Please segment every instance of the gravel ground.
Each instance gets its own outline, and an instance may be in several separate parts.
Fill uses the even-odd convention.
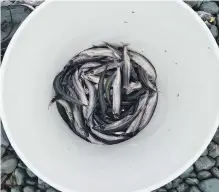
[[[207,148],[196,162],[179,177],[154,192],[219,192],[219,127],[213,139]],[[11,146],[2,127],[1,129],[1,192],[40,192],[40,191],[53,192],[57,191],[39,178],[30,170],[27,168],[17,155]],[[219,38],[218,34],[219,24],[219,1],[203,0],[205,1],[186,1],[197,13],[201,17],[208,27],[218,44],[219,44]],[[8,43],[19,25],[32,10],[22,7],[12,10],[13,20],[15,24],[8,38],[9,40],[2,41],[1,55],[5,54],[3,48],[6,48]],[[40,1],[28,0],[21,0],[14,3],[27,3],[34,8],[41,3]],[[4,28],[2,26],[1,35],[3,37],[8,33],[7,21]],[[9,17],[8,12],[4,15],[2,10],[1,19],[8,21]],[[1,1],[2,5],[15,4],[11,1]]]

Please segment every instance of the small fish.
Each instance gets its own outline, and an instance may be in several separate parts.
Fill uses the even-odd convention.
[[[131,72],[131,64],[130,57],[128,51],[127,46],[124,46],[123,51],[123,56],[124,64],[122,70],[123,68],[123,80],[124,88],[128,87],[129,85],[130,78]]]
[[[98,144],[103,145],[104,143],[98,140],[90,134],[89,135],[87,138],[90,142],[94,144]]]
[[[86,55],[92,57],[96,57],[100,56],[104,57],[102,56],[107,57],[113,57],[113,58],[115,57],[113,52],[111,52],[113,51],[107,48],[91,48],[86,50],[85,50],[80,53],[79,55],[81,56]]]
[[[81,135],[86,138],[88,137],[88,133],[85,129],[84,120],[83,120],[81,107],[76,105],[73,105],[73,111],[74,123],[74,127],[77,132]]]
[[[62,118],[69,127],[71,130],[72,128],[72,123],[67,114],[65,109],[62,105],[57,102],[56,101],[56,106],[59,113]]]
[[[63,98],[63,99],[78,105],[85,105],[87,104],[82,102],[76,98],[68,96],[63,90],[63,89],[60,82],[61,78],[62,78],[63,72],[60,72],[55,78],[53,82],[53,87],[57,95],[61,95]]]
[[[106,42],[104,42],[108,48],[112,51],[116,59],[121,60],[122,56],[122,53],[114,46]]]
[[[129,78],[133,78],[134,81],[138,81],[138,76],[132,64],[131,65],[131,77]]]
[[[143,115],[142,120],[140,125],[139,130],[140,131],[149,123],[154,113],[155,109],[157,105],[158,99],[158,93],[156,92],[155,91],[149,99],[145,110]]]
[[[110,133],[114,132],[123,131],[125,126],[126,126],[132,122],[136,117],[139,113],[140,112],[137,112],[133,115],[129,115],[124,118],[110,124],[107,124],[104,126],[103,127],[104,132],[106,133]],[[101,130],[102,128],[98,127],[94,127],[95,130]]]
[[[83,103],[85,103],[86,107],[88,105],[88,101],[84,90],[82,85],[79,79],[79,72],[77,69],[74,74],[73,81],[74,86],[77,92],[78,96]]]
[[[126,95],[126,100],[129,101],[138,100],[140,96],[146,92],[146,90],[144,89],[142,89],[136,92],[134,92],[128,95]]]
[[[84,78],[96,84],[98,84],[100,80],[100,78],[101,77],[92,75],[90,74],[86,74],[88,75],[84,75]]]
[[[143,117],[144,112],[147,105],[146,106],[149,96],[149,91],[147,91],[145,95],[141,96],[137,110],[137,111],[140,110],[141,110],[141,111],[136,118],[131,124],[126,131],[127,135],[129,133],[135,133],[136,131],[139,127],[141,123],[141,121]]]
[[[70,122],[72,123],[73,121],[73,116],[71,108],[68,102],[62,99],[59,99],[55,101],[57,102],[63,107],[64,107],[66,113],[68,117]]]
[[[156,71],[154,67],[150,61],[145,57],[139,53],[132,51],[130,51],[131,58],[135,63],[141,67],[148,73],[149,77],[149,79],[150,79],[154,82],[156,81],[157,75]]]
[[[131,82],[126,88],[126,94],[129,94],[133,92],[141,89],[142,88],[142,84],[138,81],[134,82]]]
[[[84,64],[80,67],[79,71],[79,75],[82,71],[85,72],[87,71],[91,68],[93,68],[101,66],[102,64],[98,62],[89,62]]]
[[[101,66],[90,71],[88,74],[91,73],[89,74],[95,75],[101,73],[105,70],[106,66],[104,65],[102,66]],[[122,66],[122,62],[110,62],[112,63],[108,63],[107,66],[107,70],[115,69],[116,68]]]
[[[98,86],[98,97],[100,104],[101,109],[101,113],[102,117],[105,117],[105,112],[107,107],[105,102],[104,95],[104,78],[106,69],[106,67],[104,71],[103,71],[101,76],[100,79]]]
[[[89,103],[86,109],[87,113],[86,111],[86,119],[88,120],[93,113],[96,105],[97,97],[95,86],[87,80],[85,78],[85,83],[88,89],[89,95]]]
[[[105,140],[108,141],[112,141],[123,140],[127,137],[123,136],[119,136],[109,135],[101,133],[94,129],[91,129],[91,132],[100,138]]]
[[[120,67],[117,67],[116,76],[113,83],[113,113],[115,118],[118,119],[120,115],[121,98],[121,72]]]
[[[139,66],[138,69],[139,77],[141,81],[145,87],[151,89],[153,91],[157,91],[157,87],[150,81],[152,80],[149,80],[149,77],[146,71],[142,70],[141,66],[140,68]]]
[[[84,64],[90,62],[97,62],[101,60],[107,58],[104,56],[100,56],[102,55],[93,57],[91,56],[83,55],[79,55],[75,57],[72,59],[73,64]]]
[[[112,104],[110,103],[112,103],[110,97],[110,90],[113,82],[116,76],[116,72],[113,73],[113,74],[106,79],[105,88],[106,100],[107,98],[108,103]]]

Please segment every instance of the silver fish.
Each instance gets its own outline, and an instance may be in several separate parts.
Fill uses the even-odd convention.
[[[98,84],[100,79],[100,77],[99,76],[95,76],[90,74],[86,74],[85,76],[84,74],[84,78],[96,84]]]
[[[88,135],[88,134],[85,130],[84,119],[83,121],[81,109],[79,106],[75,105],[73,105],[73,109],[74,123],[74,127],[79,134],[86,138]]]
[[[105,143],[103,143],[100,141],[99,141],[90,134],[89,135],[87,138],[90,142],[94,144],[98,144],[103,145]]]
[[[140,90],[142,88],[142,84],[138,81],[134,82],[131,82],[126,88],[126,94],[129,94],[137,90]]]
[[[89,93],[89,103],[86,109],[87,113],[86,111],[86,119],[88,120],[92,114],[96,106],[97,95],[96,92],[95,86],[87,80],[85,78],[85,83],[88,89]]]
[[[74,84],[76,91],[77,89],[78,96],[82,102],[83,103],[86,105],[88,105],[88,101],[84,90],[82,85],[79,79],[79,72],[77,69],[74,74],[73,80],[73,84]]]
[[[71,108],[67,101],[60,99],[56,100],[56,102],[57,102],[61,105],[63,106],[70,121],[71,122],[73,122],[73,116]]]
[[[115,57],[112,51],[113,50],[111,50],[107,48],[91,48],[86,50],[85,50],[80,53],[79,55],[85,55],[93,57],[98,56],[113,57]]]
[[[118,132],[123,130],[125,126],[131,123],[136,117],[140,112],[137,112],[133,115],[129,115],[125,117],[124,118],[109,124],[106,124],[103,128],[104,132],[108,133],[113,132]],[[99,129],[97,128],[95,127],[95,129]]]
[[[156,71],[154,67],[148,59],[139,53],[132,51],[130,51],[130,54],[132,58],[131,58],[134,62],[145,70],[148,74],[152,81],[155,81],[157,77],[157,75]]]
[[[147,91],[145,95],[141,96],[137,110],[137,111],[140,110],[141,110],[141,111],[134,121],[131,124],[126,131],[126,133],[130,133],[134,132],[133,133],[137,130],[141,123],[142,117],[143,119],[144,110],[146,107],[146,106],[148,99],[149,95],[149,91]]]
[[[121,72],[120,67],[117,67],[116,76],[113,83],[113,111],[114,117],[118,119],[120,114],[121,98]]]
[[[117,48],[110,44],[106,42],[104,42],[106,45],[113,53],[116,58],[116,59],[121,60],[122,56],[122,54]]]
[[[158,101],[158,93],[156,92],[155,91],[149,99],[145,110],[143,115],[142,120],[140,125],[139,130],[142,130],[150,121],[152,117]]]
[[[117,136],[104,134],[99,132],[94,129],[91,129],[92,133],[99,137],[99,138],[109,141],[113,141],[122,140],[126,138],[123,136]]]
[[[123,51],[123,58],[124,62],[123,71],[123,80],[124,88],[128,87],[130,79],[131,71],[131,66],[130,57],[128,51],[127,46],[124,46]]]
[[[104,65],[102,66],[101,66],[95,69],[91,70],[88,74],[96,75],[97,74],[101,73],[105,70],[106,66]],[[122,62],[110,62],[112,63],[108,63],[107,66],[107,70],[113,69],[118,67],[122,66]]]
[[[83,71],[84,72],[88,71],[90,68],[101,66],[102,64],[98,62],[89,62],[84,64],[80,67],[79,72],[79,73]]]

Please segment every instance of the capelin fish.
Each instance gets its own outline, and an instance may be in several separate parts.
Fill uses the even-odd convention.
[[[96,106],[97,96],[95,86],[91,83],[85,79],[85,83],[88,89],[89,95],[89,103],[86,109],[87,113],[86,111],[86,119],[88,120],[93,113]]]
[[[100,62],[89,62],[84,64],[80,67],[79,71],[79,75],[81,72],[86,72],[87,71],[91,69],[89,68],[93,68],[98,67],[102,65]]]
[[[130,94],[128,95],[126,95],[126,100],[129,101],[138,100],[140,96],[146,92],[146,90],[144,89],[142,89],[138,91]]]
[[[131,82],[126,88],[126,94],[129,94],[133,92],[141,89],[142,88],[142,84],[138,81],[134,82]]]
[[[56,102],[57,108],[60,114],[66,123],[69,125],[73,122],[73,114],[70,106],[68,102],[64,100],[61,99],[57,99],[59,100],[56,100],[57,104]],[[64,112],[63,110],[64,108]]]
[[[103,72],[106,68],[106,66],[107,66],[107,70],[115,69],[116,68],[122,66],[122,62],[110,62],[112,63],[108,63],[107,65],[103,65],[90,71],[89,71],[88,75],[89,74],[95,75]]]
[[[134,81],[138,81],[138,76],[133,66],[133,64],[131,64],[131,75],[130,80],[132,77]]]
[[[86,138],[88,137],[88,133],[85,129],[84,120],[83,120],[81,107],[76,105],[73,105],[73,111],[74,123],[74,127],[77,132],[81,135]]]
[[[86,74],[85,76],[84,74],[84,78],[88,80],[89,81],[94,82],[92,83],[98,84],[100,79],[100,77],[99,76],[95,76],[90,74]]]
[[[102,133],[101,133],[94,129],[91,129],[91,132],[98,137],[104,140],[108,141],[112,141],[123,140],[127,138],[126,136],[121,136],[109,135]]]
[[[139,131],[141,131],[150,121],[154,113],[155,109],[157,105],[158,99],[158,93],[156,92],[154,92],[149,99],[145,110],[143,115],[141,123],[139,127]]]
[[[153,91],[157,91],[157,88],[149,79],[147,72],[142,70],[140,67],[138,67],[139,77],[141,81],[145,87],[151,89]]]
[[[121,72],[120,67],[117,67],[116,76],[113,83],[113,114],[116,119],[118,119],[120,115],[121,98]]]
[[[130,79],[131,71],[131,64],[130,57],[128,51],[127,46],[124,46],[123,51],[123,56],[124,64],[122,69],[123,71],[123,82],[124,88],[128,87]]]
[[[60,72],[55,78],[53,82],[53,87],[57,95],[61,95],[63,99],[78,105],[81,105],[82,106],[87,104],[82,102],[76,98],[68,96],[63,90],[61,85],[60,81],[64,72]]]
[[[87,138],[90,142],[94,144],[98,144],[103,145],[104,143],[98,140],[90,134],[89,135]]]
[[[56,106],[59,113],[62,118],[69,127],[71,130],[72,128],[72,123],[69,118],[64,107],[60,104],[57,102],[56,101]]]
[[[133,115],[129,115],[124,118],[110,124],[105,124],[107,125],[103,126],[103,129],[99,126],[98,128],[97,126],[93,128],[96,130],[101,130],[101,129],[104,130],[105,133],[110,133],[114,132],[123,131],[125,126],[126,126],[132,122],[136,117],[139,113],[141,111],[137,112]]]
[[[72,80],[73,80],[73,84],[80,100],[84,103],[86,104],[84,105],[88,105],[88,101],[84,90],[82,85],[79,79],[79,72],[77,69],[74,74],[74,76]]]
[[[105,59],[105,56],[100,56],[102,55],[93,57],[91,56],[83,55],[79,55],[75,57],[71,60],[73,63],[74,64],[84,64],[90,62],[97,62],[103,59]]]
[[[114,46],[106,42],[104,42],[107,47],[112,51],[116,59],[121,60],[122,56],[122,53]]]
[[[144,56],[139,53],[132,51],[130,51],[131,58],[135,63],[141,67],[148,73],[149,77],[149,79],[153,81],[154,82],[156,81],[157,75],[156,71],[154,67],[150,61]]]
[[[113,51],[107,48],[91,48],[86,50],[85,50],[80,53],[79,55],[84,56],[82,55],[86,55],[92,57],[96,57],[100,56],[104,57],[102,56],[107,57],[113,57],[113,58],[115,57],[113,52],[111,52]]]
[[[109,104],[111,105],[112,101],[111,103],[110,94],[110,92],[112,84],[116,76],[116,72],[115,71],[112,75],[107,78],[105,85],[105,90],[106,98]]]
[[[135,133],[136,131],[139,127],[141,123],[141,121],[143,117],[144,112],[147,105],[146,106],[149,96],[149,91],[147,91],[145,95],[141,96],[137,110],[137,111],[140,110],[141,110],[141,111],[136,118],[131,124],[126,131],[127,134],[131,133]]]
[[[105,69],[100,78],[100,80],[98,86],[98,97],[100,104],[101,109],[101,113],[102,117],[105,117],[105,112],[107,107],[106,104],[104,97],[104,79],[106,68]]]

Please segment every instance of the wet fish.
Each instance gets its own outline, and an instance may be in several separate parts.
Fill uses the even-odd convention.
[[[127,137],[124,136],[119,136],[109,135],[101,133],[94,129],[91,129],[91,132],[100,138],[108,141],[112,141],[123,140]]]
[[[55,101],[57,102],[65,109],[66,115],[67,115],[70,122],[72,123],[73,121],[73,116],[71,108],[68,102],[62,99],[59,99]]]
[[[153,91],[157,91],[157,87],[149,80],[149,77],[146,71],[144,71],[140,68],[138,68],[139,76],[139,77],[141,81],[145,87],[151,89]]]
[[[60,72],[55,78],[53,82],[53,87],[57,95],[61,95],[63,98],[63,99],[78,105],[86,105],[86,103],[84,103],[76,98],[68,96],[63,90],[63,88],[62,88],[60,80],[61,80],[63,73],[64,72]]]
[[[82,85],[79,79],[79,73],[77,69],[74,74],[73,81],[74,86],[78,95],[78,96],[83,103],[85,103],[86,107],[88,105],[88,101],[84,90]]]
[[[158,99],[158,93],[156,92],[154,92],[149,99],[145,110],[143,115],[141,123],[139,129],[139,131],[143,129],[150,121],[154,113],[154,111],[157,105]]]
[[[87,138],[90,142],[94,144],[98,144],[103,145],[104,143],[98,140],[90,134],[89,134],[88,138]]]
[[[115,71],[112,75],[107,78],[105,85],[105,90],[106,98],[109,104],[110,103],[111,104],[112,103],[110,97],[110,92],[112,84],[116,76],[116,72]]]
[[[117,67],[116,76],[113,83],[113,113],[115,118],[118,119],[120,115],[121,98],[121,72],[120,67]]]
[[[142,88],[142,84],[138,81],[134,82],[131,82],[126,88],[126,94],[129,94],[133,92],[141,89]]]
[[[93,57],[91,56],[83,55],[79,55],[75,57],[72,59],[73,64],[82,64],[90,62],[97,62],[101,60],[107,58],[104,56],[100,56],[102,55]]]
[[[130,78],[131,72],[131,64],[130,57],[128,51],[127,46],[124,46],[123,51],[123,56],[124,64],[122,69],[123,71],[123,82],[124,88],[128,87],[129,85]]]
[[[147,105],[146,105],[148,101],[149,95],[149,91],[147,91],[145,95],[141,96],[137,110],[137,111],[140,110],[141,110],[141,111],[136,118],[131,124],[126,131],[126,133],[132,133],[136,132],[136,131],[139,127],[141,123],[145,109]]]
[[[106,42],[104,42],[108,48],[112,51],[116,59],[121,60],[122,56],[122,53],[114,46]]]
[[[110,63],[105,66],[106,65],[103,65],[90,71],[88,74],[96,75],[97,74],[102,73],[105,69],[106,67],[107,66],[107,70],[115,69],[116,68],[122,66],[122,62],[114,62]]]
[[[92,49],[88,49],[83,51],[78,55],[82,56],[84,55],[92,57],[97,57],[101,56],[108,57],[113,57],[113,58],[115,57],[113,52],[111,52],[113,51],[107,48],[90,48]]]
[[[96,106],[97,96],[95,86],[87,80],[85,78],[85,83],[88,89],[89,93],[89,103],[86,109],[87,113],[86,111],[86,119],[88,120],[93,113]]]
[[[87,71],[91,68],[93,68],[98,67],[102,65],[100,62],[89,62],[84,64],[80,67],[79,71],[79,75],[81,72],[86,72]]]
[[[125,126],[130,124],[136,117],[139,113],[140,112],[137,112],[133,115],[129,115],[124,118],[110,124],[107,124],[104,126],[103,127],[104,132],[109,133],[114,132],[123,131]],[[94,127],[95,130],[100,130],[103,128],[99,127]]]
[[[98,97],[100,104],[101,111],[102,117],[105,117],[105,112],[107,107],[106,104],[104,97],[104,78],[106,69],[106,67],[104,71],[103,71],[99,81],[98,88]]]
[[[149,79],[153,81],[154,82],[156,81],[157,75],[156,71],[154,67],[148,59],[144,56],[139,53],[132,51],[130,51],[131,58],[133,61],[147,72],[149,76]]]
[[[86,74],[88,75],[84,75],[84,78],[96,84],[98,84],[100,79],[100,78],[101,77],[92,75],[90,74]]]
[[[74,127],[77,132],[81,135],[86,138],[88,137],[88,133],[85,129],[85,127],[84,120],[83,120],[81,107],[76,105],[73,105],[73,111],[74,123]]]

